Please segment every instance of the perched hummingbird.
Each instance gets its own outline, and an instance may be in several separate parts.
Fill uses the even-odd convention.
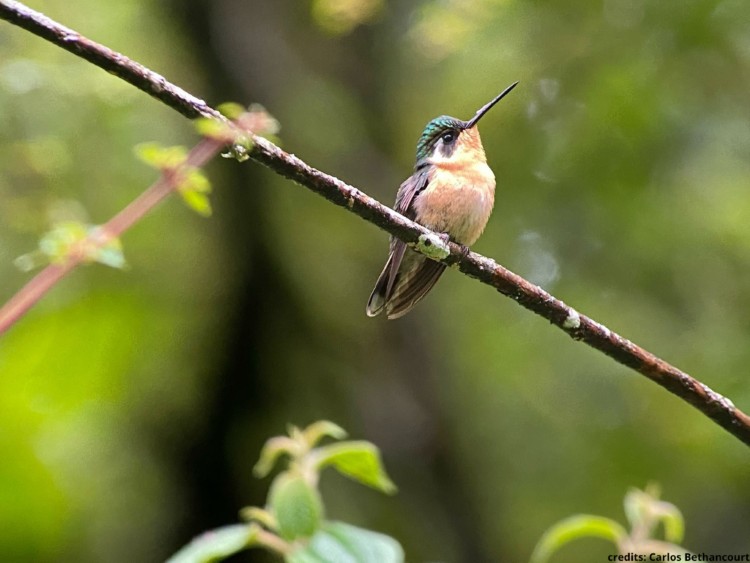
[[[515,82],[476,112],[472,119],[464,121],[448,116],[437,117],[428,123],[418,141],[414,173],[399,186],[394,209],[398,212],[432,230],[442,233],[455,243],[467,247],[476,242],[486,226],[494,204],[495,177],[488,165],[476,123],[519,83]],[[366,311],[368,316],[375,316],[385,310],[388,319],[396,319],[408,313],[431,289],[440,277],[446,266],[410,249],[399,239],[391,236],[389,256],[368,301]]]

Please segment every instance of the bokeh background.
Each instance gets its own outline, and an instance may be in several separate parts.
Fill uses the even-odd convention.
[[[450,270],[414,313],[397,322],[366,318],[363,307],[386,254],[387,234],[257,165],[220,160],[209,165],[215,214],[207,221],[173,198],[124,236],[127,272],[92,265],[74,272],[0,340],[0,557],[3,561],[158,562],[205,529],[237,521],[241,506],[263,504],[268,483],[250,474],[263,441],[291,424],[331,418],[356,437],[377,443],[400,493],[389,498],[330,474],[321,483],[329,516],[391,534],[404,544],[409,561],[477,562],[526,561],[542,531],[563,517],[582,511],[624,520],[620,501],[628,488],[655,481],[686,516],[688,549],[715,553],[750,552],[750,473],[747,447],[669,393],[570,338],[488,288]],[[416,141],[426,121],[444,112],[464,119],[515,79],[520,86],[482,121],[481,134],[499,185],[494,216],[476,248],[750,409],[750,4],[745,0],[561,0],[556,2],[509,0],[198,0],[105,2],[33,0],[30,6],[142,63],[214,105],[228,100],[263,104],[280,122],[283,147],[389,204],[412,167]],[[142,191],[156,175],[132,156],[139,142],[192,145],[197,138],[189,121],[120,80],[20,29],[0,21],[0,298],[7,299],[31,276],[13,267],[14,258],[32,250],[52,222],[72,217],[101,224]],[[564,548],[555,561],[604,561],[612,547],[590,539]],[[252,552],[236,561],[269,561],[267,555]]]

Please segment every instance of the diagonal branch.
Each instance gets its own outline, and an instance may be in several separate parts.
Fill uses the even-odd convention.
[[[0,308],[0,336],[6,331],[63,278],[81,264],[90,262],[92,250],[100,249],[119,237],[159,204],[164,199],[179,189],[182,176],[186,171],[204,166],[211,159],[224,147],[224,142],[210,138],[204,138],[186,156],[184,163],[172,169],[164,169],[159,178],[133,201],[103,225],[88,233],[86,237],[76,243],[62,261],[54,261],[44,268]]]
[[[463,255],[460,248],[452,243],[444,244],[437,234],[395,212],[357,189],[334,177],[317,170],[263,138],[253,137],[254,144],[249,156],[281,175],[321,195],[336,205],[343,207],[411,245],[417,250],[493,287],[531,311],[545,318],[576,340],[580,340],[645,376],[693,406],[746,444],[750,446],[750,416],[735,407],[729,399],[715,392],[699,381],[595,321],[578,312],[542,289],[501,266],[491,259],[473,252]],[[33,33],[73,53],[114,74],[188,117],[209,116],[225,120],[215,109],[169,82],[161,76],[122,55],[94,42],[13,0],[0,0],[0,17]]]

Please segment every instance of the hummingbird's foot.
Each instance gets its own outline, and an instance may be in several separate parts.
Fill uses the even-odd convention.
[[[469,247],[465,245],[452,240],[449,233],[439,233],[439,236],[443,242],[447,246],[448,242],[453,242],[459,246],[460,251],[460,255],[463,259],[468,255],[470,251]]]

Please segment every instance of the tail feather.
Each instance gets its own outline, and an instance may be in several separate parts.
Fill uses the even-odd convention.
[[[385,307],[387,302],[386,295],[389,288],[389,283],[392,254],[388,259],[383,270],[379,276],[374,288],[368,300],[366,310],[366,314],[370,317],[374,317],[381,313]]]
[[[384,304],[386,308],[388,319],[396,319],[408,313],[432,288],[446,269],[446,265],[424,258],[418,267],[400,276],[392,294]]]
[[[401,249],[397,245],[390,254],[369,298],[366,309],[367,315],[371,317],[377,316],[385,310],[388,319],[396,319],[406,314],[430,291],[445,270],[445,265],[429,259],[413,251],[407,250],[403,244]]]

